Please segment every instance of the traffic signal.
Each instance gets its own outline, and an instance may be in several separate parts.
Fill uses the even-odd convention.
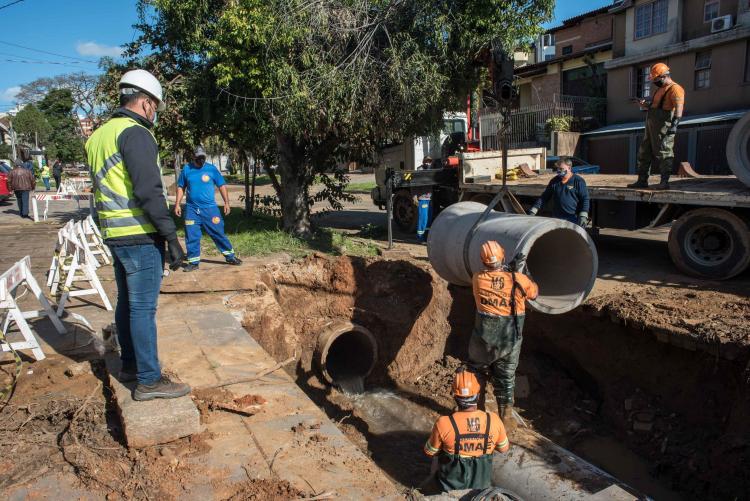
[[[496,100],[501,104],[509,104],[514,96],[513,80],[514,72],[514,66],[513,59],[504,51],[500,49],[494,49],[492,52],[492,65],[491,72],[493,84],[493,92]]]

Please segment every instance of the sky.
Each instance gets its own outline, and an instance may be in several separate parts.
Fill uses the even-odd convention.
[[[0,31],[0,114],[13,107],[15,94],[21,85],[37,78],[79,71],[97,74],[98,70],[96,62],[104,55],[116,57],[120,52],[120,46],[133,40],[136,34],[132,26],[137,21],[136,0],[20,0],[0,0],[0,24],[4,29]],[[558,0],[553,21],[544,27],[554,27],[564,20],[611,3],[613,0]],[[22,49],[19,45],[35,50]]]

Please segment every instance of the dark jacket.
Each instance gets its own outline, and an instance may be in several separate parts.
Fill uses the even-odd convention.
[[[553,200],[553,213],[555,217],[575,222],[578,215],[582,212],[589,213],[590,203],[588,190],[584,178],[574,173],[567,183],[563,183],[560,177],[556,176],[551,180],[541,196],[534,205],[535,208],[541,209],[551,197]]]
[[[161,244],[166,240],[176,239],[176,226],[170,214],[164,192],[158,160],[158,147],[154,138],[148,131],[141,127],[133,126],[123,131],[118,138],[118,149],[122,156],[124,164],[130,176],[133,186],[133,194],[138,207],[142,209],[156,229],[158,233],[113,238],[107,239],[106,244],[114,246],[119,246],[155,243]],[[148,129],[153,128],[153,123],[137,114],[124,108],[120,108],[113,113],[113,117],[130,117]]]
[[[52,172],[53,176],[61,176],[63,172],[63,166],[61,162],[57,162],[53,165]]]
[[[8,175],[7,183],[8,185],[9,191],[30,191],[34,190],[36,182],[33,173],[24,167],[18,166],[12,169]]]

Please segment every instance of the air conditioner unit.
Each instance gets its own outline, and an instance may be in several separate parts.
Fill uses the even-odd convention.
[[[730,15],[720,17],[716,18],[712,21],[711,28],[711,33],[715,33],[727,30],[732,27],[732,16]]]

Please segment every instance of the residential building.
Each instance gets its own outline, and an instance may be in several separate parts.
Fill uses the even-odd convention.
[[[584,154],[590,162],[600,164],[604,172],[635,172],[636,157],[643,130],[644,116],[635,102],[635,98],[650,97],[655,90],[647,79],[651,65],[657,62],[665,62],[671,69],[672,78],[686,89],[686,100],[683,124],[679,129],[675,142],[675,162],[688,161],[701,174],[730,174],[724,153],[731,126],[750,106],[750,0],[627,0],[610,8],[609,13],[614,16],[612,50],[612,59],[604,63],[607,76],[607,128],[584,134]]]
[[[94,125],[93,120],[89,117],[79,117],[80,132],[83,137],[88,138],[92,134],[94,129]]]

